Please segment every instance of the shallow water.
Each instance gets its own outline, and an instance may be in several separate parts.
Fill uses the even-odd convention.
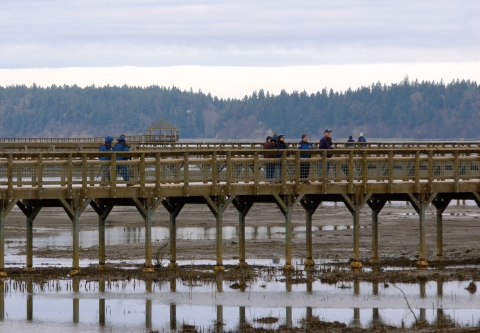
[[[312,283],[294,284],[273,280],[258,279],[248,283],[244,290],[229,288],[235,282],[199,283],[191,284],[177,280],[159,283],[138,280],[124,281],[88,281],[81,279],[71,279],[46,281],[42,285],[30,282],[17,282],[8,278],[3,284],[4,295],[0,295],[0,327],[2,331],[29,330],[46,330],[56,332],[90,331],[94,332],[117,331],[143,331],[149,329],[168,332],[174,329],[180,329],[183,324],[193,325],[199,329],[214,331],[219,321],[224,331],[236,331],[241,323],[246,323],[255,327],[276,328],[282,325],[301,327],[303,319],[313,316],[328,322],[338,321],[349,326],[370,327],[375,320],[397,327],[413,325],[415,318],[408,309],[403,294],[392,285],[353,282],[331,285],[316,281]],[[431,325],[440,318],[451,320],[463,326],[470,325],[480,326],[480,298],[464,289],[469,282],[429,282],[420,284],[396,284],[403,291],[418,320],[427,320]],[[256,320],[265,317],[273,317],[277,319],[276,323],[264,324]]]

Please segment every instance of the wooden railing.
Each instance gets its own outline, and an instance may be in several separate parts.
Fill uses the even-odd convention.
[[[355,185],[367,186],[377,182],[385,185],[384,191],[402,191],[398,188],[394,189],[395,184],[406,183],[414,186],[417,193],[442,182],[455,186],[462,182],[480,179],[480,149],[431,149],[414,151],[410,149],[389,151],[388,150],[352,150],[304,151],[294,150],[274,151],[280,155],[276,158],[267,158],[263,156],[273,154],[273,150],[227,151],[204,150],[192,151],[160,151],[117,153],[104,153],[83,151],[76,153],[0,153],[0,187],[5,187],[11,192],[17,188],[33,187],[37,190],[47,187],[65,187],[69,189],[80,187],[85,190],[97,186],[113,188],[111,195],[118,186],[139,186],[144,192],[146,187],[156,188],[156,194],[163,188],[180,184],[186,188],[190,186],[209,187],[210,193],[217,193],[221,185],[231,189],[233,185],[253,185],[256,191],[260,186],[279,187],[279,193],[284,193],[286,186],[299,186],[308,182],[312,185],[317,185],[319,193],[324,193],[328,183],[344,185],[339,191],[352,193]],[[101,161],[97,158],[101,155],[111,157],[111,160]],[[311,152],[312,158],[301,158],[299,155]],[[115,160],[121,156],[129,156],[132,160]]]

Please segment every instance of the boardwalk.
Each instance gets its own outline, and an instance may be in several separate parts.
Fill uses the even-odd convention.
[[[372,210],[372,263],[378,263],[380,259],[378,248],[378,216],[387,201],[409,201],[419,216],[419,266],[427,266],[425,239],[425,210],[432,203],[437,209],[437,260],[443,260],[442,213],[452,199],[471,199],[480,204],[480,149],[472,144],[449,148],[440,142],[434,147],[342,149],[326,151],[312,150],[312,158],[302,159],[297,149],[278,151],[279,157],[267,159],[263,156],[273,152],[259,149],[209,149],[205,147],[198,149],[143,150],[113,154],[111,161],[98,161],[99,153],[90,151],[29,153],[3,151],[0,156],[0,274],[4,274],[4,225],[10,211],[16,204],[25,215],[27,223],[27,270],[32,268],[33,221],[42,207],[62,207],[72,222],[73,238],[73,252],[72,273],[79,271],[79,227],[82,212],[89,204],[99,215],[99,268],[105,267],[105,221],[114,206],[135,206],[145,222],[145,271],[152,271],[151,216],[161,204],[170,214],[170,267],[176,267],[176,217],[186,203],[207,204],[216,219],[216,271],[223,271],[222,244],[222,218],[225,210],[231,203],[239,211],[239,265],[247,265],[245,254],[245,219],[252,205],[257,202],[271,202],[279,207],[285,218],[285,269],[292,269],[291,217],[294,206],[301,203],[306,212],[306,250],[304,264],[310,266],[315,264],[312,258],[312,216],[322,201],[344,202],[351,214],[353,222],[353,268],[361,267],[359,244],[359,216],[361,209],[367,206]],[[132,160],[116,161],[116,155],[130,156]]]

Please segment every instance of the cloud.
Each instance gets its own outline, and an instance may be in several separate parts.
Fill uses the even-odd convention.
[[[428,62],[463,62],[480,60],[480,24],[477,18],[480,13],[480,3],[476,1],[416,1],[404,0],[382,1],[377,0],[343,1],[216,1],[101,1],[84,0],[80,2],[51,0],[19,1],[3,0],[0,14],[0,68],[15,68],[90,66],[176,66],[180,65],[225,66],[289,66],[341,64]]]

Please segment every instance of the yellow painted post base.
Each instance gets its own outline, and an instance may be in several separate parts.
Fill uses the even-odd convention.
[[[220,273],[225,272],[225,268],[224,266],[216,265],[215,267],[214,265],[213,271],[216,273]]]
[[[418,269],[426,269],[428,266],[428,262],[425,260],[420,260],[419,262],[418,260],[416,264]]]
[[[370,259],[369,263],[372,264],[377,265],[381,263],[381,260],[377,258],[374,258]]]
[[[248,268],[248,266],[249,266],[247,262],[239,262],[237,265],[238,268]]]
[[[142,272],[147,273],[152,273],[154,272],[154,268],[152,267],[143,267],[142,270]]]
[[[0,277],[7,277],[7,273],[4,271],[0,271]]]
[[[101,271],[105,271],[109,268],[105,265],[98,265],[97,268],[97,270]]]
[[[295,271],[295,267],[292,265],[284,265],[283,268],[284,271]]]
[[[31,267],[26,267],[22,270],[25,270],[23,271],[27,273],[34,272],[35,272],[35,268]]]
[[[170,262],[167,267],[170,269],[178,269],[178,263],[175,262],[175,263]]]
[[[363,265],[362,264],[360,261],[356,262],[354,261],[350,263],[351,268],[353,271],[357,271],[361,269]]]
[[[437,256],[434,260],[434,261],[438,261],[441,262],[446,260],[444,256]]]
[[[71,269],[69,274],[71,275],[69,276],[73,276],[79,274],[81,271],[78,269]]]
[[[305,267],[313,267],[315,265],[315,261],[312,259],[305,259],[304,262],[303,261]]]

